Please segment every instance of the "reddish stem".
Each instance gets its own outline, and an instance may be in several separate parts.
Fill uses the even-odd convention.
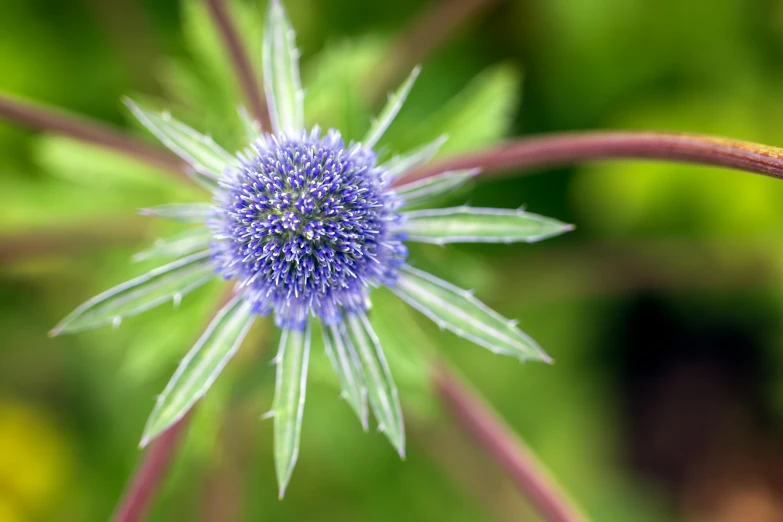
[[[668,133],[646,132],[585,132],[559,134],[540,137],[518,139],[495,147],[464,155],[457,156],[426,165],[406,176],[401,181],[406,183],[426,178],[446,171],[479,168],[487,175],[511,171],[518,172],[529,169],[563,165],[592,160],[615,159],[658,159],[732,168],[783,179],[783,150],[761,144],[708,136]]]
[[[586,522],[586,519],[560,489],[531,452],[496,415],[487,404],[483,401],[458,377],[445,366],[441,365],[434,371],[434,381],[437,391],[456,420],[463,428],[493,459],[496,463],[506,469],[517,486],[529,499],[548,522]]]
[[[252,66],[239,35],[232,22],[223,0],[206,0],[207,5],[222,37],[241,87],[245,98],[253,115],[266,131],[271,128],[267,108],[265,104]]]
[[[0,117],[37,130],[54,133],[104,147],[162,168],[173,173],[179,177],[191,181],[185,173],[186,164],[175,156],[162,149],[151,146],[113,128],[69,114],[6,96],[0,94]]]
[[[132,478],[112,518],[112,522],[138,522],[143,520],[156,494],[159,490],[183,436],[191,416],[189,413],[178,421],[151,443],[144,455],[141,463]]]

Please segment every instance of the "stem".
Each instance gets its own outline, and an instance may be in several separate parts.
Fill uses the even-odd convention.
[[[375,102],[380,102],[389,90],[393,89],[396,83],[407,76],[412,68],[423,61],[435,50],[451,38],[453,34],[470,21],[476,20],[481,12],[500,2],[498,0],[441,0],[416,17],[396,40],[380,63],[380,70],[373,70],[367,82],[371,89],[369,98]]]
[[[143,520],[156,493],[159,489],[183,436],[191,415],[187,414],[151,443],[124,494],[112,518],[112,522],[138,522]]]
[[[130,157],[147,162],[170,172],[182,179],[192,181],[185,173],[186,164],[166,151],[146,144],[110,127],[75,116],[0,94],[0,117],[31,128],[72,138],[110,149]]]
[[[591,160],[612,159],[658,159],[732,168],[783,179],[783,149],[743,141],[700,135],[648,132],[579,132],[520,139],[470,154],[457,156],[427,165],[407,175],[401,181],[406,183],[422,179],[450,170],[481,168],[485,175],[544,167],[558,166]]]
[[[217,26],[226,47],[246,101],[249,105],[251,112],[264,129],[271,129],[268,112],[265,104],[252,66],[238,33],[233,25],[225,4],[223,0],[206,0],[207,6]]]
[[[487,404],[471,391],[464,381],[449,370],[444,364],[440,364],[435,370],[433,379],[436,389],[448,409],[465,431],[501,466],[510,474],[513,481],[539,511],[546,521],[553,522],[583,522],[587,520],[560,489],[531,452],[496,415]]]

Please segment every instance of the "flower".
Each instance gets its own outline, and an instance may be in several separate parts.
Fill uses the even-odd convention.
[[[267,13],[263,50],[264,87],[269,105],[271,133],[243,113],[252,138],[246,149],[234,154],[165,113],[158,114],[126,99],[129,109],[161,142],[190,165],[192,177],[212,193],[212,203],[163,205],[143,212],[199,225],[144,252],[141,257],[178,257],[173,261],[88,300],[55,327],[52,334],[80,331],[107,324],[119,325],[123,317],[134,315],[171,300],[176,301],[218,275],[234,283],[233,297],[224,305],[184,359],[159,398],[143,432],[142,446],[174,424],[202,397],[241,343],[256,317],[273,313],[282,332],[277,355],[275,398],[270,416],[274,418],[275,462],[281,497],[290,479],[298,454],[313,322],[321,322],[324,346],[347,399],[366,430],[370,410],[399,454],[404,456],[405,434],[397,389],[369,317],[371,288],[384,286],[445,329],[498,353],[522,359],[550,360],[537,344],[514,325],[465,291],[407,264],[405,241],[444,244],[454,242],[532,242],[568,231],[572,226],[524,211],[465,207],[423,210],[410,210],[459,187],[476,174],[475,170],[446,172],[406,184],[405,175],[430,160],[446,139],[441,138],[383,163],[373,150],[398,112],[418,76],[418,67],[392,96],[361,142],[345,143],[338,130],[305,129],[297,53],[292,29],[280,1],[272,0]]]

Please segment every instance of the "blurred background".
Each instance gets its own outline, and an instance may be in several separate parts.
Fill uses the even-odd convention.
[[[443,332],[379,292],[377,319],[406,410],[409,450],[403,463],[379,433],[364,434],[343,400],[323,354],[314,352],[299,462],[284,502],[277,501],[269,423],[257,419],[271,404],[274,374],[268,364],[277,334],[263,320],[198,409],[195,420],[149,519],[159,521],[321,520],[348,521],[513,521],[538,519],[502,472],[454,426],[435,397],[427,374],[434,352],[453,362],[522,437],[594,521],[783,522],[783,238],[783,183],[765,177],[709,168],[649,162],[612,162],[480,181],[442,203],[518,207],[577,224],[577,231],[536,245],[419,248],[410,253],[415,263],[468,288],[532,335],[558,361],[554,366],[517,364]],[[444,155],[479,148],[510,136],[578,129],[648,129],[700,132],[783,146],[783,2],[772,0],[453,0],[421,1],[299,0],[286,2],[298,34],[310,120],[359,137],[386,90],[420,60],[425,70],[383,145],[389,155],[447,131],[451,138]],[[134,209],[205,196],[150,166],[96,148],[0,123],[0,522],[106,521],[139,457],[138,440],[153,401],[199,333],[220,292],[220,283],[186,297],[178,312],[165,305],[114,328],[49,340],[47,331],[82,300],[155,266],[130,256],[177,227],[137,215]],[[126,94],[163,106],[230,147],[238,148],[237,87],[202,3],[195,0],[0,0],[0,91],[97,119],[149,138],[130,120],[119,99]],[[255,0],[231,5],[257,58],[262,7]]]

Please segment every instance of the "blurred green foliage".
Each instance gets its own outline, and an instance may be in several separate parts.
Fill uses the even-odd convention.
[[[379,433],[363,434],[348,406],[338,399],[338,387],[321,350],[314,351],[299,463],[285,502],[277,501],[271,450],[271,424],[257,420],[271,403],[273,331],[266,322],[257,328],[199,407],[187,444],[153,512],[153,520],[224,520],[217,513],[238,508],[245,520],[505,520],[520,501],[489,463],[479,473],[494,489],[463,489],[478,451],[462,440],[444,460],[434,450],[454,432],[431,392],[426,368],[436,352],[454,362],[529,444],[595,521],[680,520],[662,493],[632,473],[623,457],[622,392],[616,362],[604,356],[604,345],[630,297],[649,288],[650,277],[583,285],[594,276],[579,266],[586,255],[610,241],[621,253],[646,241],[675,240],[676,256],[704,256],[705,266],[733,266],[746,261],[747,242],[761,241],[769,278],[749,289],[719,271],[715,290],[695,285],[664,295],[667,300],[689,299],[729,320],[750,313],[781,318],[781,249],[771,240],[780,236],[782,186],[778,181],[714,169],[656,163],[624,162],[563,169],[546,174],[484,183],[443,203],[528,208],[579,225],[575,235],[531,246],[420,247],[410,253],[416,264],[475,292],[504,315],[514,317],[557,361],[556,366],[520,365],[442,332],[384,292],[376,292],[377,324],[406,407],[410,442],[406,462],[401,462]],[[220,291],[216,283],[186,298],[176,313],[165,305],[113,328],[50,341],[45,332],[78,303],[101,290],[150,269],[150,262],[131,264],[130,256],[158,237],[179,228],[135,215],[136,208],[203,197],[199,192],[146,165],[72,141],[0,124],[0,240],[55,234],[124,226],[137,231],[136,239],[84,245],[42,255],[12,252],[1,258],[0,322],[5,338],[0,355],[0,483],[19,486],[0,489],[0,521],[106,520],[138,458],[137,442],[155,397],[196,337]],[[422,77],[380,147],[388,155],[448,133],[444,155],[479,148],[513,134],[588,128],[645,128],[712,133],[780,145],[783,141],[783,8],[772,0],[517,0],[502,2],[452,36],[425,61]],[[0,89],[123,126],[134,126],[118,101],[123,94],[140,95],[235,149],[242,147],[242,127],[236,112],[240,91],[201,2],[4,0],[0,28]],[[361,137],[377,107],[368,95],[373,70],[400,33],[430,2],[379,2],[371,9],[357,0],[288,2],[299,36],[308,115],[315,124],[339,127],[347,137]],[[244,28],[260,25],[258,4],[236,1],[233,12]],[[780,331],[765,333],[764,348],[781,383]],[[783,386],[767,390],[778,414],[783,406]],[[719,241],[729,244],[717,254],[703,254],[698,245]],[[536,279],[542,258],[552,271],[544,286]],[[257,64],[261,41],[247,41]]]

